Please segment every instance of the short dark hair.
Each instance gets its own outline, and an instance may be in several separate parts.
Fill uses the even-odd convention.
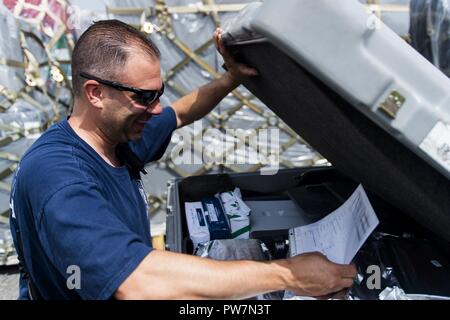
[[[155,59],[160,60],[160,52],[154,43],[144,34],[133,27],[123,22],[116,20],[103,20],[94,23],[84,32],[78,40],[73,51],[72,58],[72,83],[74,95],[80,97],[83,85],[86,80],[80,77],[80,73],[85,72],[103,78],[110,80],[116,80],[120,72],[119,69],[125,65],[133,49],[137,49]]]

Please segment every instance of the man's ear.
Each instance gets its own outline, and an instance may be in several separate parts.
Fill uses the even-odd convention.
[[[83,86],[86,99],[91,103],[91,105],[97,108],[102,108],[103,106],[102,101],[103,103],[104,96],[101,85],[97,82],[93,80],[89,80],[85,82]]]

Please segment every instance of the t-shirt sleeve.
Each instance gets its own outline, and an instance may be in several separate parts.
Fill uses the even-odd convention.
[[[177,123],[175,110],[171,107],[165,107],[160,115],[152,117],[145,126],[142,136],[139,140],[131,142],[129,144],[134,153],[144,162],[147,163],[158,160],[164,155],[166,149],[170,142],[172,134],[176,128]]]
[[[79,271],[80,288],[75,290],[84,299],[110,299],[119,287],[153,249],[141,241],[139,236],[127,227],[118,217],[115,210],[102,195],[95,183],[76,183],[64,187],[52,195],[44,205],[41,218],[37,223],[38,233],[45,252],[56,268],[66,280],[75,280],[71,276]]]

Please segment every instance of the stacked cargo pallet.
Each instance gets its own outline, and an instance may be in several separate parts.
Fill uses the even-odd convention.
[[[42,132],[66,114],[71,102],[70,79],[65,75],[69,73],[70,53],[73,46],[73,39],[65,24],[67,2],[62,0],[48,1],[18,1],[6,0],[0,3],[0,159],[0,265],[11,265],[17,263],[15,252],[8,226],[9,208],[9,196],[13,174],[22,155]]]

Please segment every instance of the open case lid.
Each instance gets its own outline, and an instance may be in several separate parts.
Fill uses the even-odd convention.
[[[248,80],[243,84],[337,168],[409,215],[445,240],[450,241],[450,80],[356,1],[342,0],[265,0],[264,4],[252,3],[225,29],[224,42],[243,61],[256,68],[261,75]]]

